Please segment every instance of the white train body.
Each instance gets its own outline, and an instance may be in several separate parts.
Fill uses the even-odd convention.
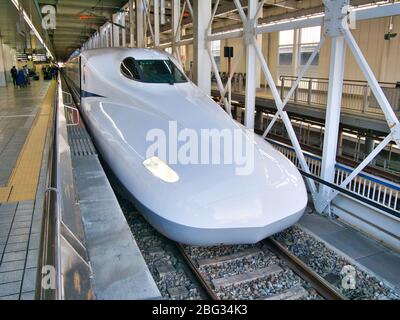
[[[307,193],[301,175],[292,163],[259,136],[254,139],[254,170],[248,175],[235,175],[236,164],[206,165],[167,164],[179,178],[178,182],[166,182],[150,172],[144,165],[149,144],[145,138],[150,130],[159,129],[169,133],[169,121],[177,121],[179,129],[186,128],[199,132],[203,129],[216,129],[241,130],[246,135],[245,128],[233,120],[209,97],[189,81],[178,83],[146,83],[129,79],[121,73],[121,63],[130,56],[139,61],[172,59],[166,54],[150,49],[102,49],[86,51],[66,65],[66,74],[81,94],[81,111],[99,152],[120,182],[132,197],[139,210],[150,224],[167,237],[182,243],[196,245],[241,244],[255,243],[296,223],[304,212],[307,202]]]

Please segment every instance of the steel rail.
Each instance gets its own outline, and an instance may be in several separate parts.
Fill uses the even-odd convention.
[[[305,281],[311,285],[313,289],[326,300],[347,300],[347,298],[328,282],[320,276],[313,270],[281,244],[271,238],[269,238],[262,241],[261,243],[265,244],[271,252],[277,255],[279,259],[284,260],[292,271]],[[220,300],[220,299],[207,281],[200,272],[194,260],[186,253],[182,244],[175,243],[180,253],[204,291],[210,299],[215,300]]]
[[[185,251],[183,245],[179,243],[175,243],[176,246],[182,256],[192,272],[194,276],[201,286],[204,291],[207,295],[209,299],[214,300],[221,300],[215,293],[215,292],[201,274],[194,261]]]
[[[281,259],[286,261],[290,269],[294,271],[297,275],[307,282],[311,284],[314,289],[324,298],[327,300],[349,300],[342,293],[327,281],[319,275],[312,269],[296,256],[292,253],[284,246],[277,241],[271,238],[267,238],[262,242],[267,245],[267,247]]]

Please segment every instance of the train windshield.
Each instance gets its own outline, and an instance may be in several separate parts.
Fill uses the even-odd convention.
[[[121,66],[121,72],[127,77],[133,80],[148,83],[166,83],[171,84],[180,83],[184,83],[188,81],[184,74],[179,70],[171,60],[137,60],[133,58],[126,58],[123,62]]]

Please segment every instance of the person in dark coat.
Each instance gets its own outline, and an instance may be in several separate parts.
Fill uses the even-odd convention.
[[[10,72],[11,74],[12,80],[13,78],[13,82],[14,88],[17,84],[17,75],[18,71],[15,66],[13,66]]]
[[[51,68],[51,75],[52,79],[55,79],[56,81],[58,74],[58,69],[56,65],[53,65]]]
[[[25,65],[23,68],[23,70],[25,74],[25,79],[26,85],[30,85],[30,73],[28,67]]]
[[[19,71],[18,69],[16,81],[17,86],[19,86],[21,88],[26,87],[26,77],[25,73],[23,69],[20,69]]]

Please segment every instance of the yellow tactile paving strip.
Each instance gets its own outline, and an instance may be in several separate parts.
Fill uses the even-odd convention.
[[[0,203],[8,202],[6,201],[8,200],[11,190],[11,188],[9,187],[0,187]]]
[[[56,81],[53,81],[50,86],[42,104],[39,109],[27,138],[15,166],[12,174],[5,188],[0,188],[0,202],[13,202],[33,200],[35,199],[40,172],[41,166],[47,131],[51,123],[56,85]]]

